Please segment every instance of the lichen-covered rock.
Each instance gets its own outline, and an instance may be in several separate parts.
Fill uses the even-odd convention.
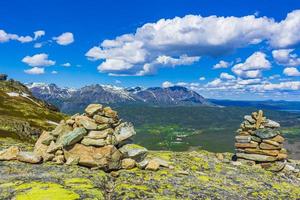
[[[116,127],[115,132],[115,134],[117,142],[121,142],[126,140],[135,135],[136,133],[132,124],[130,123],[125,123],[127,122],[123,123]]]
[[[98,112],[102,111],[103,107],[101,104],[90,104],[90,106],[89,104],[85,110],[86,113],[91,116],[97,113]]]
[[[103,139],[94,139],[86,137],[81,141],[81,144],[83,144],[87,146],[92,146],[101,147],[106,145],[106,141]]]
[[[58,144],[61,144],[63,147],[68,146],[69,146],[78,142],[87,134],[87,131],[83,128],[75,128],[74,130],[66,134],[59,140]]]
[[[136,161],[130,158],[125,158],[124,160],[123,158],[121,165],[123,169],[131,169],[135,167],[136,165]]]
[[[149,151],[145,148],[135,144],[127,144],[123,146],[118,150],[123,154],[123,156],[126,158],[131,158],[137,161],[139,161],[143,160],[146,156],[148,152]]]

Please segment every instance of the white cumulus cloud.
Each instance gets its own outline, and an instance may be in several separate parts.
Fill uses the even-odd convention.
[[[72,65],[68,62],[63,64],[60,66],[69,67]]]
[[[42,67],[51,66],[55,64],[55,61],[51,60],[48,59],[48,55],[44,53],[40,53],[42,54],[36,54],[32,56],[27,56],[22,59],[22,63],[23,62],[32,67]]]
[[[44,74],[45,73],[44,68],[37,67],[33,67],[33,68],[26,70],[23,71],[28,74],[35,75]]]
[[[284,69],[283,73],[287,76],[300,76],[300,73],[298,69],[294,67],[288,67]]]
[[[221,61],[213,66],[213,69],[228,68],[230,65],[230,63],[222,60]]]
[[[277,63],[277,64],[292,67],[299,66],[300,64],[300,59],[297,54],[291,53],[295,50],[293,49],[281,49],[279,50],[274,50],[273,49],[272,54],[274,58]]]
[[[234,76],[227,73],[221,73],[220,76],[221,79],[230,80],[232,80],[236,78]]]
[[[43,30],[37,30],[39,31],[35,31],[34,34],[34,40],[36,40],[40,38],[45,35],[45,31]]]
[[[296,45],[300,43],[300,10],[295,10],[288,14],[284,20],[277,22],[274,19],[266,17],[258,17],[252,15],[241,17],[225,17],[213,16],[203,17],[199,15],[189,15],[182,17],[176,17],[172,19],[162,19],[154,23],[148,23],[137,29],[135,33],[124,34],[111,40],[104,40],[100,46],[95,46],[86,53],[87,57],[92,60],[103,60],[98,69],[100,71],[109,73],[131,75],[144,75],[153,73],[157,68],[161,67],[161,63],[157,62],[161,56],[177,59],[184,55],[193,58],[199,58],[202,56],[214,56],[229,53],[238,48],[241,48],[249,45],[258,44],[264,41],[272,48],[283,48]],[[259,76],[261,71],[254,70],[251,72],[245,72],[245,76]],[[166,65],[173,65],[170,63],[162,62]],[[117,63],[117,67],[113,65]]]
[[[74,38],[73,33],[69,32],[66,32],[57,37],[53,37],[53,41],[54,40],[60,45],[61,45],[65,46],[70,44],[74,42]]]

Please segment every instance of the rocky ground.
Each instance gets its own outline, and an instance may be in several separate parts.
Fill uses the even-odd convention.
[[[36,165],[28,164],[15,161],[8,161],[0,162],[0,199],[12,199],[21,200],[32,199],[36,200],[43,199],[59,200],[64,199],[68,200],[77,199],[239,199],[300,199],[300,173],[296,173],[285,171],[276,174],[262,169],[258,166],[250,166],[237,162],[229,161],[232,155],[228,153],[222,154],[210,153],[206,151],[178,152],[157,152],[149,152],[149,157],[159,157],[169,162],[174,167],[168,168],[162,168],[157,171],[141,170],[136,168],[129,170],[123,170],[107,173],[100,170],[92,170],[84,167],[59,165],[50,162]],[[300,169],[300,162],[294,161],[294,165]],[[29,150],[33,147],[27,146],[24,150]]]

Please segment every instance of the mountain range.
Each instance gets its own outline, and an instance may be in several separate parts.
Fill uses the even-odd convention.
[[[25,84],[31,91],[34,96],[40,99],[42,99],[60,108],[61,112],[70,113],[78,112],[91,103],[98,103],[114,105],[127,104],[143,104],[160,106],[189,105],[201,105],[212,106],[213,104],[202,96],[196,92],[180,86],[167,87],[167,88],[160,87],[142,88],[143,87],[125,88],[108,85],[102,85],[98,84],[86,86],[78,89],[59,87],[55,84],[35,83]]]

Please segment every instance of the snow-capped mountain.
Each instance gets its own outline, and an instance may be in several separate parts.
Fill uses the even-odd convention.
[[[35,83],[25,84],[32,91],[33,95],[57,106],[64,112],[70,113],[81,110],[87,105],[91,103],[114,104],[147,104],[171,106],[178,105],[212,105],[210,102],[196,92],[180,86],[175,86],[166,88],[158,87],[145,88],[139,87],[129,88],[125,88],[109,85],[100,85],[98,84],[86,86],[78,89],[66,88],[61,88],[54,84]]]

